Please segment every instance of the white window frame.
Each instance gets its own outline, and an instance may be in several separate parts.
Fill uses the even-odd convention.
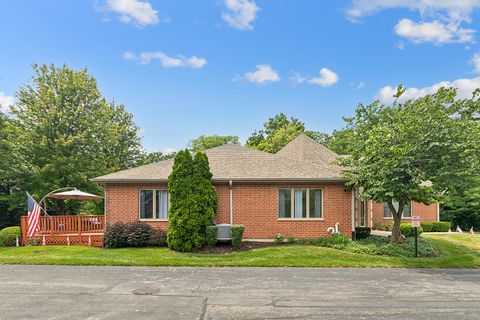
[[[139,189],[138,194],[138,213],[139,221],[168,221],[168,213],[170,206],[170,195],[167,188],[159,188],[155,189]],[[153,191],[153,206],[152,204],[153,216],[157,215],[156,214],[157,202],[157,197],[156,195],[157,191],[167,191],[168,196],[167,215],[167,219],[153,218],[142,218],[140,217],[141,209],[141,192],[143,191]]]
[[[284,221],[324,221],[324,188],[312,188],[286,187],[282,187],[277,189],[277,220]],[[280,217],[279,206],[279,194],[280,190],[290,190],[291,194],[291,218],[286,217],[282,218]],[[306,194],[306,218],[296,218],[294,209],[295,207],[295,190],[305,190]],[[321,218],[310,217],[310,190],[321,190]]]
[[[404,219],[407,220],[412,218],[413,214],[413,201],[410,201],[410,216],[408,217],[404,217],[404,212],[402,212],[402,218],[400,219]],[[385,208],[386,202],[384,202],[382,203],[383,207],[383,219],[386,220],[393,220],[393,212],[391,217],[385,217]],[[399,202],[393,202],[394,204]]]

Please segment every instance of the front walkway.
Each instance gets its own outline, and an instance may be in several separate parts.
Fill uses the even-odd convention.
[[[0,319],[139,319],[365,319],[477,319],[480,311],[480,274],[479,270],[429,269],[350,269],[274,268],[219,268],[85,267],[0,265]]]

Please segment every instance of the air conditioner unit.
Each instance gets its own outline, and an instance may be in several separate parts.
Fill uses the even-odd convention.
[[[217,240],[231,240],[231,225],[229,224],[218,224],[217,226],[216,224],[217,230]]]

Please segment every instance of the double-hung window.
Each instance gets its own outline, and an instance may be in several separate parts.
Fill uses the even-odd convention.
[[[410,218],[412,217],[411,206],[411,202],[407,202],[404,206],[403,212],[402,214],[402,218]],[[392,212],[389,207],[387,203],[385,201],[384,206],[384,218],[393,218]],[[393,205],[396,210],[398,210],[399,204],[398,202],[393,202]]]
[[[168,220],[169,198],[168,190],[151,190],[145,189],[140,191],[139,204],[139,216],[141,220],[149,220],[147,219],[156,220]]]
[[[291,188],[279,189],[279,218],[282,219],[289,219],[287,218],[296,219],[323,218],[322,201],[323,196],[322,189]]]

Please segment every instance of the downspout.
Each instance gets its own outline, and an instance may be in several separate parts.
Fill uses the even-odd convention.
[[[233,225],[233,184],[232,180],[229,180],[229,202],[230,206],[229,210],[230,220],[230,225]]]
[[[437,222],[440,221],[440,205],[438,201],[437,203],[437,207],[436,205],[437,209]]]
[[[352,209],[351,216],[351,226],[352,236],[352,240],[356,240],[355,227],[355,190],[356,189],[352,188],[352,200],[351,207],[352,205],[351,211]]]

